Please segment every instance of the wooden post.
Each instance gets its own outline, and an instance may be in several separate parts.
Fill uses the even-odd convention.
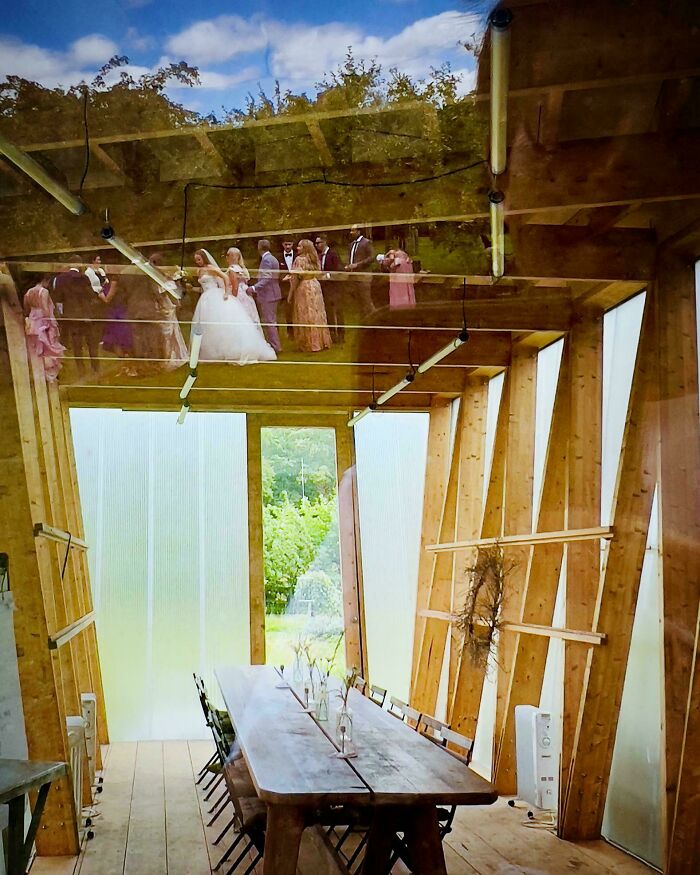
[[[416,620],[413,646],[412,687],[415,683],[420,644],[425,627],[425,621],[419,617],[419,611],[428,607],[433,560],[425,551],[426,546],[436,541],[440,524],[440,517],[444,500],[449,470],[449,458],[451,419],[451,401],[443,398],[437,398],[432,401],[429,417],[429,423],[422,522],[418,572],[416,609]]]
[[[338,492],[338,519],[340,542],[346,663],[347,667],[356,666],[364,678],[368,678],[367,653],[365,635],[364,610],[362,587],[362,572],[359,521],[357,501],[357,479],[354,449],[354,431],[343,423],[335,425]]]
[[[539,704],[549,644],[548,638],[517,634],[504,709],[504,723],[498,742],[494,776],[497,787],[512,787],[515,779],[515,707],[520,704]],[[570,386],[569,377],[569,341],[567,338],[562,355],[546,457],[536,531],[556,531],[563,528],[565,521]],[[534,545],[530,553],[521,610],[521,623],[547,625],[552,623],[563,557],[563,542]]]
[[[657,477],[658,429],[656,332],[653,293],[648,292],[631,392],[613,507],[613,523],[615,536],[611,542],[597,597],[594,628],[608,635],[607,645],[589,649],[570,763],[566,794],[563,799],[558,831],[562,837],[572,840],[596,838],[600,834],[616,732],[654,491]]]
[[[667,845],[667,872],[687,872],[700,857],[700,815],[697,804],[697,792],[700,779],[700,738],[698,731],[700,696],[697,666],[698,657],[697,619],[700,608],[700,427],[698,396],[698,365],[696,335],[695,278],[692,264],[670,251],[660,253],[658,268],[657,326],[659,342],[659,385],[661,546],[663,569],[663,622],[665,707],[664,711]]]
[[[483,515],[483,491],[486,437],[486,422],[488,395],[488,379],[482,377],[468,378],[461,403],[465,405],[465,432],[460,454],[455,533],[457,540],[479,538]],[[477,551],[473,549],[455,555],[452,600],[452,610],[457,610],[463,606],[467,590],[464,571]],[[452,710],[452,706],[462,647],[462,635],[456,627],[450,626],[450,658],[448,684],[448,713]]]
[[[506,455],[505,484],[504,535],[531,531],[533,523],[533,493],[537,349],[514,346],[511,363],[510,409]],[[509,574],[502,609],[502,620],[507,621],[519,620],[531,548],[527,547],[509,547],[506,553],[507,562],[515,565]],[[515,648],[514,636],[503,636],[499,639],[498,650],[499,666],[497,687],[496,740],[502,736],[505,713],[505,706]],[[500,792],[516,792],[514,783],[508,788],[502,787]]]
[[[424,713],[434,713],[437,702],[448,630],[448,625],[432,617],[416,615],[416,635],[420,635],[418,663],[411,691],[411,705]],[[469,424],[467,411],[469,390],[465,390],[460,403],[451,460],[449,477],[440,519],[439,536],[441,540],[455,537],[457,499],[459,482],[461,449],[466,443]],[[450,553],[435,553],[431,556],[432,566],[427,603],[427,610],[445,611],[451,608],[455,557]]]
[[[577,314],[570,333],[570,413],[571,417],[568,462],[568,527],[572,529],[599,526],[601,521],[602,411],[603,326],[602,313],[594,311]],[[567,546],[566,613],[566,626],[570,628],[592,629],[600,574],[600,544],[596,541],[573,542]],[[565,642],[565,655],[560,793],[563,798],[583,686],[583,677],[589,653],[585,646],[574,642]]]
[[[510,374],[506,373],[503,385],[497,422],[489,483],[481,530],[482,537],[496,537],[503,534],[505,467],[510,405]],[[474,666],[462,647],[454,687],[454,696],[451,706],[450,722],[453,729],[473,739],[476,730],[485,674],[485,669],[480,669]]]
[[[84,538],[84,526],[79,491],[69,411],[63,408],[56,385],[48,387],[54,420],[59,461],[70,531],[76,533],[78,537]],[[90,624],[83,634],[87,647],[92,686],[91,691],[95,693],[97,700],[97,730],[99,743],[96,747],[96,767],[101,768],[102,761],[101,746],[109,743],[109,736],[96,629],[95,624]],[[77,556],[79,567],[79,598],[86,614],[92,609],[93,604],[87,555],[82,549]]]
[[[250,652],[251,664],[265,664],[265,608],[262,495],[261,423],[257,416],[248,414],[246,418],[247,444],[248,502],[249,596]]]
[[[29,755],[33,759],[68,761],[68,747],[59,658],[48,650],[48,636],[55,618],[47,611],[47,600],[54,598],[45,575],[51,562],[48,543],[33,538],[33,526],[42,509],[43,497],[40,478],[22,314],[13,288],[5,284],[0,288],[5,331],[0,333],[0,401],[3,412],[3,440],[1,445],[0,486],[3,496],[3,511],[0,515],[0,537],[9,556],[11,583],[17,607],[14,618],[19,671]],[[70,778],[63,778],[52,786],[48,796],[41,829],[36,838],[38,852],[43,855],[77,855],[79,847],[76,812]],[[11,360],[8,349],[9,344],[17,355]]]

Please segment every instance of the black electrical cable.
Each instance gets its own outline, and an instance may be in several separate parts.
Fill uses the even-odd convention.
[[[365,189],[379,188],[402,187],[434,181],[464,172],[488,163],[486,159],[481,159],[471,164],[450,169],[434,175],[405,180],[361,183],[329,179],[324,169],[321,178],[287,181],[280,183],[272,183],[260,185],[244,185],[238,184],[187,182],[183,190],[183,217],[180,268],[184,269],[184,258],[188,212],[188,194],[190,188],[207,188],[219,190],[248,191],[261,191],[321,184],[338,187]]]
[[[84,167],[79,186],[79,193],[82,195],[84,183],[88,173],[90,165],[90,145],[89,136],[88,113],[88,108],[89,92],[86,85],[83,92],[83,116],[84,134],[85,150]]]
[[[61,580],[63,581],[67,563],[72,541],[72,534],[68,532],[68,540],[64,558],[61,571]]]

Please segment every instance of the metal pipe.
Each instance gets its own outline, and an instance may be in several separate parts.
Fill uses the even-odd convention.
[[[495,176],[505,172],[507,156],[507,106],[509,82],[510,26],[513,16],[508,8],[496,9],[490,18],[491,42],[491,81],[490,95],[491,117],[491,140],[490,159],[491,171]]]
[[[504,194],[500,191],[492,191],[488,194],[490,206],[491,244],[492,274],[494,278],[499,279],[505,274],[505,239]]]
[[[165,291],[178,300],[182,297],[176,283],[168,279],[136,249],[116,234],[110,226],[105,226],[101,232],[101,236],[128,259],[135,266],[160,286]]]

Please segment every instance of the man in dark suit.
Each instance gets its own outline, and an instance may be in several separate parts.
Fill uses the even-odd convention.
[[[345,284],[337,275],[342,269],[342,264],[339,255],[329,246],[326,234],[320,233],[315,236],[315,245],[318,255],[322,273],[320,279],[328,323],[333,343],[343,343],[344,337],[343,288]]]
[[[79,269],[83,259],[78,254],[69,256],[68,262],[74,266],[56,276],[53,284],[52,297],[54,301],[62,306],[63,326],[67,336],[68,343],[76,359],[76,366],[80,376],[84,376],[85,368],[82,356],[84,346],[91,362],[93,374],[99,373],[99,346],[102,333],[102,323],[98,320],[104,316],[104,299],[101,293],[95,293],[88,277]]]
[[[282,272],[281,276],[283,277],[290,274],[295,257],[293,240],[289,237],[285,237],[282,242],[282,251],[277,257]],[[280,285],[282,293],[282,305],[285,320],[287,324],[287,335],[290,340],[293,336],[293,329],[290,327],[292,322],[292,311],[291,304],[288,302],[290,290],[290,281],[282,282],[280,279]]]
[[[371,241],[364,236],[363,231],[358,225],[353,225],[350,230],[351,245],[349,249],[348,262],[344,270],[348,272],[358,274],[357,278],[350,284],[349,293],[356,299],[361,317],[365,316],[374,309],[371,293],[371,278],[370,274],[374,261],[374,253]]]

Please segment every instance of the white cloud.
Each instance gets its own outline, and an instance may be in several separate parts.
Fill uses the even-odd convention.
[[[235,15],[225,15],[212,19],[199,21],[179,33],[172,36],[166,41],[166,49],[171,53],[192,63],[216,64],[228,60],[237,55],[257,51],[266,47],[268,40],[262,20],[257,17],[247,20]]]
[[[77,39],[69,48],[68,55],[73,63],[79,68],[96,66],[98,68],[107,62],[111,57],[117,53],[118,47],[113,41],[99,34],[91,34]]]
[[[288,34],[285,42],[273,47],[271,63],[273,75],[295,79],[317,78],[343,61],[348,45],[352,46],[354,57],[367,59],[376,58],[386,70],[395,66],[405,73],[419,77],[427,74],[431,66],[439,66],[444,60],[453,60],[465,51],[459,45],[459,41],[469,35],[474,24],[474,17],[454,11],[448,11],[412,23],[398,33],[387,38],[360,33],[355,29],[337,25],[327,25],[312,29],[300,28],[292,35]],[[318,40],[322,46],[320,51],[314,50]]]
[[[134,27],[129,27],[127,30],[125,39],[130,48],[139,52],[144,52],[154,47],[155,41],[153,37],[143,35]]]
[[[81,70],[70,50],[66,52],[52,51],[8,37],[0,37],[0,77],[15,75],[35,81],[48,87],[55,87],[59,85],[66,87],[77,83],[92,75]]]

